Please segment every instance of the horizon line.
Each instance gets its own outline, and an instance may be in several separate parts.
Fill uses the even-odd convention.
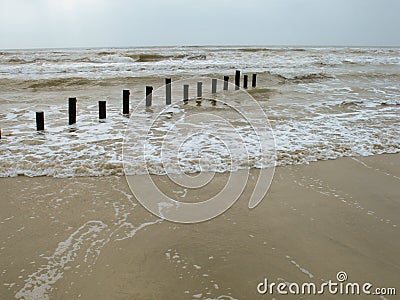
[[[116,49],[141,48],[202,48],[213,47],[222,48],[226,47],[227,48],[244,47],[248,48],[252,47],[257,48],[317,48],[400,48],[400,45],[395,46],[393,45],[342,45],[339,44],[335,45],[318,45],[302,44],[298,45],[292,44],[281,44],[269,45],[253,44],[221,45],[205,44],[203,45],[152,45],[130,46],[82,46],[60,47],[35,47],[31,48],[27,47],[15,48],[0,48],[0,51],[32,50],[46,50],[81,49],[101,49],[105,48]]]

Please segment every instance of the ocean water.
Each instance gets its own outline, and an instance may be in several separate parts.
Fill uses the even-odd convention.
[[[122,148],[128,150],[129,174],[141,174],[148,172],[155,174],[209,171],[223,172],[246,168],[264,168],[272,165],[305,164],[318,160],[335,159],[346,156],[362,156],[400,152],[400,48],[331,48],[229,47],[153,47],[139,48],[0,50],[0,124],[2,135],[0,142],[0,177],[21,175],[62,177],[122,175],[124,158]],[[222,82],[218,81],[218,93],[211,96],[211,78],[222,79],[227,74],[232,84],[236,69],[247,75],[258,73],[258,87],[236,92],[231,85],[228,92],[222,92]],[[78,121],[76,125],[68,126],[67,97],[78,97]],[[132,119],[122,116],[122,91],[125,87],[131,90]],[[164,77],[172,77],[173,105],[166,107],[164,97]],[[146,85],[154,86],[153,107],[146,110],[142,102]],[[45,111],[45,133],[35,132],[35,111]],[[98,120],[98,100],[107,100],[107,118],[103,123]],[[196,102],[196,84],[199,80],[203,82],[204,99],[199,106]],[[182,85],[189,82],[191,100],[187,105],[182,102]],[[258,128],[265,128],[267,136],[258,135]],[[144,156],[145,166],[139,158]]]

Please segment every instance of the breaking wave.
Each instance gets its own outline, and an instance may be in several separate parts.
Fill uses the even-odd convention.
[[[141,82],[161,82],[160,77],[179,77],[205,75],[220,78],[228,74],[232,83],[236,67],[248,74],[259,73],[257,88],[248,89],[249,94],[255,98],[268,116],[275,134],[278,165],[305,163],[317,160],[334,159],[345,156],[371,155],[385,153],[396,153],[400,151],[400,134],[398,128],[400,112],[400,74],[397,69],[400,62],[400,49],[390,49],[232,47],[166,47],[162,48],[123,48],[1,51],[0,56],[0,124],[1,128],[0,153],[0,176],[47,176],[60,177],[122,175],[122,141],[127,120],[120,114],[120,89]],[[84,101],[79,102],[79,126],[70,129],[65,122],[67,111],[65,104],[54,103],[55,91],[64,93],[63,97],[72,90],[79,100],[80,92],[85,95]],[[46,111],[46,134],[35,133],[35,113],[38,109]],[[108,99],[107,122],[99,123],[97,117],[98,110],[97,103],[100,97]],[[160,164],[156,149],[150,154],[150,172],[158,174]],[[174,114],[183,115],[193,108],[187,107],[174,108],[172,115],[164,116],[166,129]],[[197,170],[196,160],[183,156],[183,171]],[[238,161],[236,165],[246,168],[260,167],[255,154],[251,160]],[[225,157],[221,157],[219,166],[209,165],[210,170],[226,171]],[[213,153],[225,153],[216,145],[209,145]],[[182,95],[182,86],[174,95]],[[137,118],[146,116],[147,111],[143,111]],[[157,103],[166,103],[164,98]]]

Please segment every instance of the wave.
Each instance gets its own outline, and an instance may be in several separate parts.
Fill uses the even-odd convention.
[[[111,54],[111,55],[98,56],[72,57],[64,57],[60,58],[56,57],[38,58],[27,57],[25,58],[17,58],[13,57],[9,58],[4,58],[0,60],[0,64],[35,64],[52,63],[56,64],[67,63],[80,63],[78,62],[85,63],[121,63],[134,62],[135,60],[129,57],[120,56]]]
[[[334,67],[340,64],[341,63],[327,62],[316,62],[312,64],[318,67]]]
[[[354,65],[360,65],[360,64],[359,62],[354,61],[347,59],[343,60],[342,61],[343,64]],[[361,66],[362,65],[366,63],[364,62],[362,64],[361,62]]]
[[[187,55],[185,58],[188,60],[206,60],[207,58],[207,56],[202,54],[198,54],[200,55]]]
[[[27,63],[27,61],[23,59],[17,58],[11,58],[9,59],[3,60],[4,62],[12,64],[18,64]]]
[[[292,83],[309,83],[318,82],[329,79],[333,79],[336,77],[335,76],[324,73],[308,73],[310,74],[298,75],[297,75],[293,77],[285,77],[285,80]]]
[[[0,115],[5,122],[15,122],[14,127],[3,128],[3,137],[0,144],[0,177],[28,176],[77,177],[122,176],[124,173],[122,151],[126,122],[117,111],[110,111],[112,121],[105,123],[97,123],[93,102],[88,107],[80,106],[80,123],[76,131],[72,132],[64,125],[59,124],[58,119],[66,117],[65,105],[54,106],[48,113],[49,117],[46,124],[47,132],[43,135],[36,134],[33,129],[26,130],[26,124],[22,124],[20,120],[31,119],[35,112],[25,109],[19,109]],[[365,156],[400,152],[399,133],[397,126],[399,101],[392,102],[365,100],[331,101],[322,105],[292,104],[288,106],[276,105],[260,101],[268,116],[275,134],[277,161],[277,165],[281,166],[297,164],[307,164],[313,161],[335,159],[347,156]],[[231,170],[230,156],[222,144],[211,139],[200,139],[196,138],[181,147],[175,146],[183,151],[179,154],[180,163],[171,167],[172,173],[192,173],[201,170],[224,172]],[[161,175],[165,171],[161,157],[163,139],[159,138],[174,124],[171,118],[161,118],[157,126],[157,133],[151,140],[151,147],[147,147],[146,162],[150,174]],[[241,130],[246,138],[245,142],[248,153],[237,152],[233,170],[268,167],[259,156],[258,147],[258,139],[252,135],[250,127],[243,126]],[[132,167],[128,174],[142,174],[147,171],[137,158],[143,154],[143,148],[137,143],[132,143]],[[199,158],[192,150],[198,146],[207,148],[205,152],[216,156],[205,165],[199,166]],[[145,133],[141,125],[141,118],[147,118],[146,113],[135,115],[136,121],[134,141]],[[278,92],[271,89],[262,88],[254,90],[265,95]],[[222,140],[234,141],[227,130]],[[177,109],[175,113],[178,120],[183,110]],[[215,128],[210,121],[209,128]]]
[[[62,68],[55,70],[59,73],[52,72],[51,78],[36,79],[14,78],[16,79],[6,78],[0,78],[0,83],[3,87],[3,90],[27,88],[37,89],[51,87],[65,87],[82,86],[86,85],[91,86],[109,86],[121,83],[125,83],[136,74],[130,69],[123,68],[122,72],[115,71],[108,77],[100,78],[92,76],[80,76],[74,72],[72,73]],[[279,74],[281,73],[267,71],[262,73],[268,85],[302,84],[323,82],[329,80],[338,79],[344,82],[348,81],[352,82],[355,80],[362,80],[379,81],[383,80],[400,81],[400,74],[394,73],[378,72],[374,71],[361,73],[362,72],[329,74],[323,72],[317,73],[309,73],[301,75],[294,75],[290,76],[286,74]],[[210,77],[222,78],[220,73],[216,73],[212,71],[205,74]],[[252,94],[261,93],[266,93],[259,88],[247,90]],[[96,69],[87,71],[95,74]],[[141,77],[145,77],[143,74]]]
[[[0,168],[0,177],[16,177],[20,176],[35,177],[51,177],[60,178],[83,177],[93,177],[116,176],[122,176],[124,173],[122,162],[95,164],[99,162],[80,161],[76,164],[63,165],[63,163],[51,163],[51,160],[44,162],[33,162],[25,160],[17,163],[12,163],[9,161],[4,161],[2,166]]]
[[[352,80],[357,79],[362,80],[360,79],[366,80],[364,79],[371,80],[378,80],[383,79],[388,80],[392,80],[397,81],[395,80],[400,80],[400,73],[385,72],[381,72],[371,71],[369,72],[365,72],[349,73],[337,74],[336,77],[345,80]]]
[[[384,101],[380,102],[380,105],[385,106],[399,106],[400,104],[400,99],[399,101],[393,100],[389,101],[391,100],[387,101]]]
[[[90,62],[91,60],[90,58],[86,57],[75,58],[71,57],[58,58],[54,57],[48,57],[44,58],[44,57],[39,58],[29,57],[14,57],[6,58],[8,57],[4,57],[0,59],[0,63],[3,64],[29,64],[50,63],[61,63],[70,62],[68,63],[75,62]]]
[[[51,79],[34,81],[35,83],[30,84],[26,87],[30,88],[35,89],[51,87],[61,87],[74,86],[91,85],[96,83],[98,81],[84,78],[61,78],[57,79]]]
[[[302,48],[241,48],[237,50],[243,52],[252,52],[250,53],[259,52],[276,52],[280,53],[291,52],[303,52],[307,51],[306,49]]]
[[[110,87],[123,84],[128,85],[133,82],[131,76],[120,77],[104,78],[96,78],[74,77],[67,77],[47,79],[31,80],[9,79],[0,79],[0,85],[3,91],[15,91],[19,92],[22,90],[27,89],[29,94],[31,89],[38,91],[40,91],[42,88],[44,92],[48,88],[57,88],[61,89],[69,87],[82,89],[86,86]],[[0,97],[0,101],[2,100]]]
[[[13,65],[22,64],[35,64],[52,63],[56,64],[67,63],[125,63],[158,62],[166,60],[206,60],[207,56],[203,54],[156,54],[152,53],[132,54],[119,54],[111,52],[101,52],[93,55],[83,56],[66,56],[60,57],[56,56],[52,57],[18,57],[14,56],[10,57],[4,57],[0,58],[0,64],[9,64]]]
[[[79,60],[77,61],[84,62],[103,63],[132,63],[136,60],[131,57],[127,56],[122,56],[114,54],[109,54],[107,55],[106,55],[91,57]]]
[[[156,62],[166,60],[173,58],[173,56],[166,56],[158,54],[136,54],[128,56],[137,60],[134,61],[139,62]]]
[[[243,49],[238,49],[239,51],[244,52],[262,52],[267,50],[264,48],[241,48]]]
[[[123,176],[126,172],[130,175],[142,175],[148,173],[141,170],[130,169],[124,171],[122,159],[108,162],[97,161],[92,159],[82,159],[69,162],[49,158],[45,161],[30,161],[27,159],[16,162],[15,159],[4,159],[0,168],[0,177],[15,177],[19,176],[36,177],[53,177],[57,178],[88,177]],[[400,149],[398,143],[387,144],[375,143],[368,145],[360,145],[353,149],[353,148],[345,144],[337,144],[331,148],[327,148],[326,145],[315,143],[313,149],[304,149],[281,150],[276,152],[276,166],[283,166],[305,164],[318,161],[333,160],[345,157],[363,157],[384,154],[393,154],[400,153]],[[244,161],[242,162],[237,162],[238,168],[234,169],[223,164],[217,165],[201,166],[208,172],[224,173],[230,170],[235,171],[242,169],[256,169],[272,167],[272,165],[258,165],[258,161]],[[159,160],[146,162],[149,174],[156,175],[166,175],[165,170],[163,165],[155,162]],[[187,167],[183,170],[186,174],[197,174],[200,170],[195,166]],[[178,174],[182,171],[181,169],[170,172]]]
[[[135,62],[157,62],[167,60],[206,60],[206,55],[199,54],[199,55],[184,54],[172,55],[151,54],[132,54],[127,56],[135,60]]]

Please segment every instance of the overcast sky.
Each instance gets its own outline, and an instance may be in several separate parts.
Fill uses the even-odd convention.
[[[19,48],[78,47],[176,45],[305,45],[400,46],[400,0],[168,0],[0,0],[0,49]]]

